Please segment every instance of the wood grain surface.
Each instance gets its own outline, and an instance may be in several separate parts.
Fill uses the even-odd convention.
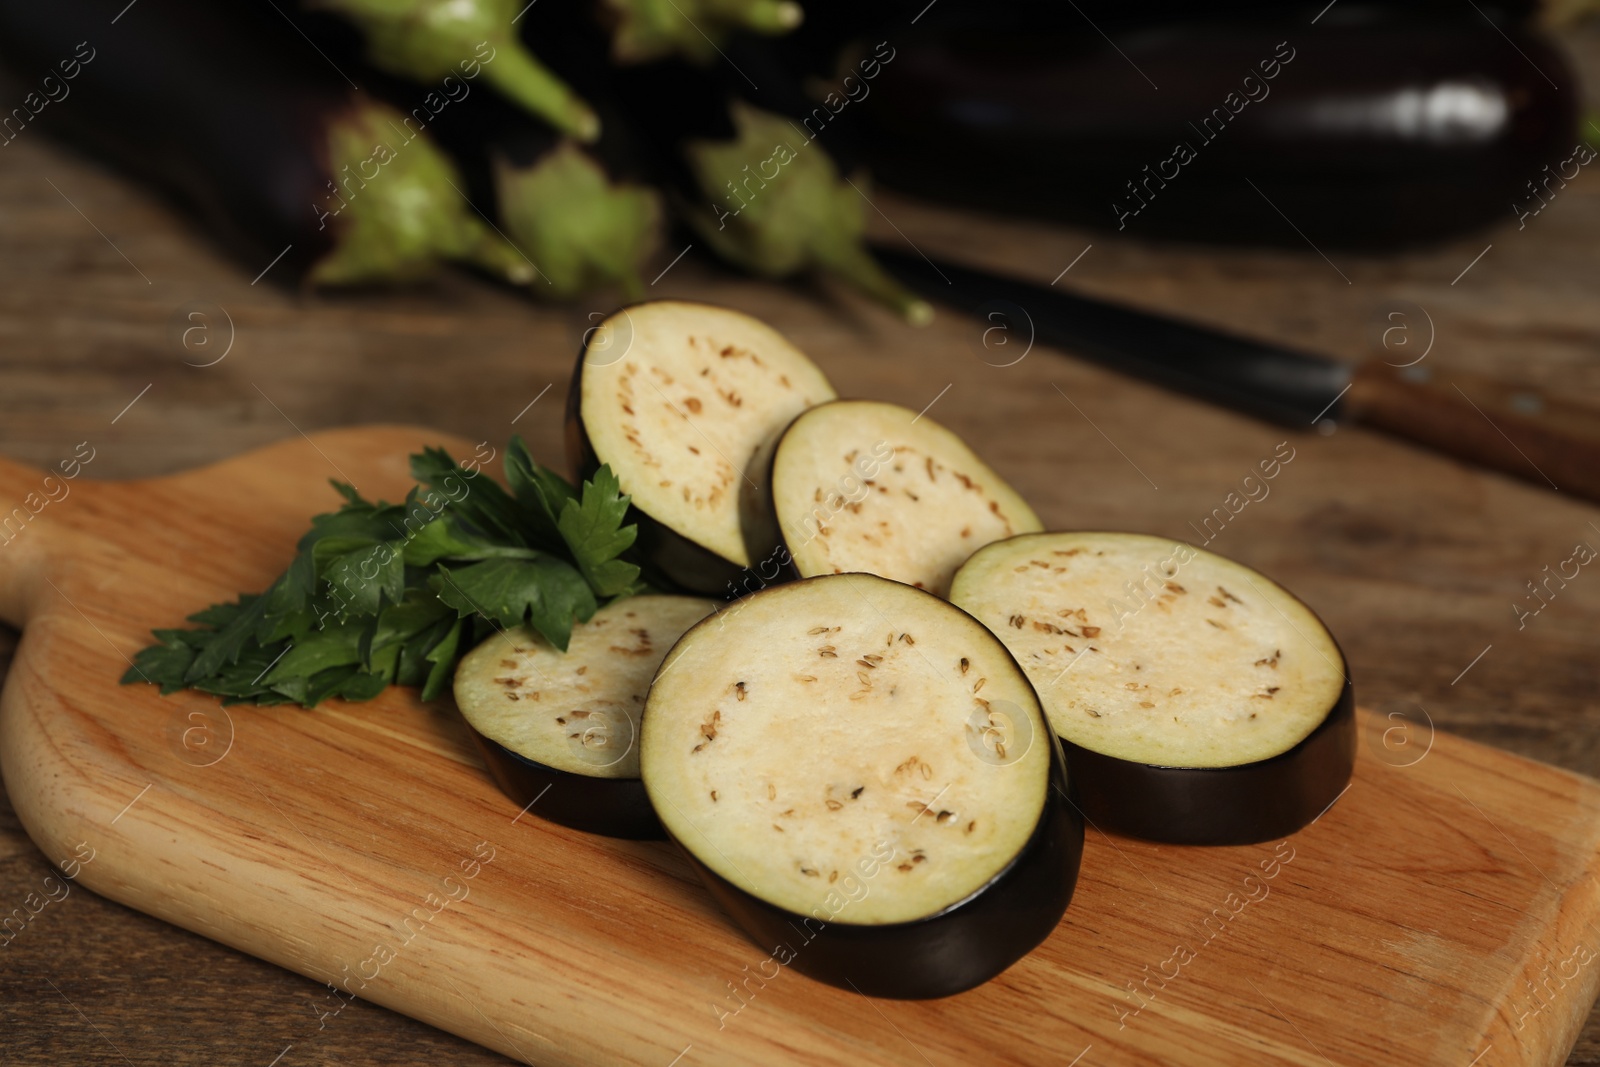
[[[590,308],[547,309],[462,276],[401,294],[304,295],[276,288],[261,264],[235,264],[159,200],[29,133],[4,149],[0,200],[0,452],[41,466],[58,464],[86,439],[98,450],[85,478],[148,476],[185,469],[305,430],[381,421],[416,423],[495,443],[517,430],[549,461],[561,454],[556,401]],[[1350,657],[1361,701],[1381,717],[1425,711],[1438,728],[1587,774],[1600,774],[1600,581],[1587,568],[1519,627],[1516,606],[1536,606],[1525,585],[1568,559],[1577,540],[1600,543],[1598,510],[1371,434],[1295,435],[1296,459],[1210,546],[1269,573],[1304,597],[1334,629]],[[1600,233],[1600,183],[1587,173],[1521,231],[1514,223],[1435,248],[1386,259],[1330,252],[1337,271],[1313,251],[1262,252],[1173,246],[942,210],[872,190],[876,235],[1048,282],[1083,253],[1059,284],[1353,359],[1384,355],[1402,363],[1419,349],[1382,348],[1382,332],[1401,321],[1408,344],[1433,336],[1430,367],[1525,377],[1556,395],[1600,404],[1600,305],[1593,298]],[[774,287],[716,272],[693,250],[650,287],[653,294],[719,301],[761,316],[813,354],[843,391],[922,408],[970,438],[1053,526],[1090,525],[1186,536],[1284,435],[1038,348],[1013,365],[982,347],[980,328],[949,313],[917,333],[838,290]],[[327,1020],[326,987],[84,891],[46,907],[0,955],[0,1064],[187,1064],[504,1063],[498,1055],[358,999]],[[52,870],[0,799],[0,911],[19,906]],[[1591,1014],[1568,1063],[1600,1065],[1600,1015]],[[1581,72],[1600,73],[1600,34],[1589,28],[1569,41]],[[1485,811],[1537,863],[1516,821]],[[1427,841],[1467,830],[1428,821],[1416,830]],[[1502,860],[1516,856],[1498,836],[1479,842]],[[1508,864],[1504,880],[1544,881]],[[206,329],[180,340],[198,308]],[[904,1028],[909,1019],[885,1004],[885,1022]],[[1081,1064],[1121,1062],[1095,1049]],[[662,269],[687,241],[663,250]],[[906,1047],[899,1062],[924,1062]]]
[[[671,845],[609,840],[542,823],[495,790],[446,701],[429,706],[399,688],[372,704],[225,710],[210,697],[115,684],[144,635],[237,588],[263,588],[287,562],[306,514],[333,504],[330,468],[378,498],[396,499],[407,486],[406,456],[438,437],[423,429],[367,428],[300,436],[216,466],[151,482],[79,484],[0,552],[0,617],[25,634],[0,702],[0,770],[25,829],[64,872],[26,900],[12,937],[82,887],[336,987],[323,1002],[326,1024],[355,994],[532,1063],[890,1064],[913,1052],[933,1063],[1051,1064],[1091,1050],[1108,1063],[1282,1064],[1553,1063],[1566,1053],[1600,982],[1600,783],[1440,733],[1400,761],[1381,743],[1387,722],[1370,716],[1352,787],[1317,823],[1281,843],[1239,848],[1164,848],[1091,833],[1070,914],[1040,949],[982,988],[937,1002],[879,1002],[784,972],[726,920]],[[43,473],[0,462],[0,494],[25,499]]]

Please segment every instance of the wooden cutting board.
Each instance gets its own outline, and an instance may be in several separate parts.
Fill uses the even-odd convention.
[[[346,990],[534,1064],[1273,1064],[1549,1064],[1565,1057],[1600,984],[1600,783],[1446,735],[1382,738],[1398,725],[1366,717],[1354,785],[1320,820],[1285,843],[1205,850],[1157,846],[1089,832],[1078,891],[1065,920],[1046,944],[992,983],[944,1002],[873,1001],[781,969],[721,915],[670,845],[589,837],[522,814],[491,785],[448,704],[425,706],[401,689],[367,705],[223,710],[212,698],[116,684],[149,631],[240,591],[263,588],[286,564],[311,514],[337,505],[328,477],[354,482],[365,495],[397,499],[408,485],[407,454],[433,442],[470,455],[466,444],[415,428],[373,427],[300,437],[200,471],[142,483],[44,482],[44,473],[0,462],[0,589],[0,618],[26,631],[0,701],[0,769],[19,817],[49,858],[74,864],[78,883],[130,906],[331,984],[323,1024],[334,1025]]]

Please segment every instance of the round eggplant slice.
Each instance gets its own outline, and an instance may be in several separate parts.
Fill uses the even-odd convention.
[[[985,547],[964,564],[953,581],[951,600],[985,623],[1010,649],[1032,681],[1064,748],[1077,797],[1090,823],[1139,837],[1180,844],[1246,844],[1288,835],[1313,821],[1335,801],[1350,781],[1355,755],[1354,697],[1342,651],[1312,610],[1275,583],[1245,566],[1181,542],[1128,533],[1078,532],[1025,535]]]
[[[669,835],[685,850],[712,893],[754,941],[803,974],[870,995],[918,998],[952,995],[996,976],[1048,936],[1065,910],[1075,885],[1083,838],[1082,820],[1069,803],[1064,759],[1031,686],[1005,647],[976,620],[930,594],[870,574],[812,578],[759,591],[689,631],[668,656],[648,695],[641,742],[641,767],[647,791]]]
[[[819,368],[778,333],[752,317],[720,307],[677,301],[655,301],[622,309],[590,331],[573,378],[568,406],[568,452],[575,474],[582,479],[607,463],[631,499],[639,527],[636,551],[652,576],[690,592],[731,597],[747,571],[760,567],[779,545],[766,480],[775,439],[797,414],[836,395]]]
[[[852,572],[872,573],[944,596],[955,571],[975,550],[991,542],[1042,528],[1029,506],[956,435],[927,417],[893,404],[846,399],[821,405],[800,415],[778,441],[771,476],[776,517],[795,570],[801,577]]]
[[[661,838],[663,833],[639,778],[639,722],[649,684],[665,655],[682,634],[714,609],[711,601],[676,596],[639,596],[615,601],[574,627],[567,652],[560,651],[529,628],[519,628],[487,639],[462,659],[453,682],[456,701],[496,783],[515,802],[541,818],[581,830],[624,838]]]

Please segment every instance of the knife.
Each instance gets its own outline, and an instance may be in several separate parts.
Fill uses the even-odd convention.
[[[976,315],[994,326],[1058,347],[1121,372],[1284,426],[1328,432],[1344,421],[1366,425],[1470,463],[1504,472],[1570,495],[1600,502],[1600,411],[1551,397],[1537,388],[1417,362],[1402,366],[1377,358],[1353,366],[1293,348],[1240,336],[1114,303],[874,244],[873,254],[890,274],[923,297]]]

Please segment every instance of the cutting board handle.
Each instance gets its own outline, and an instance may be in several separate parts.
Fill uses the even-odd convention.
[[[66,499],[62,492],[71,493],[62,479],[30,466],[0,457],[0,621],[17,629],[23,625],[42,572],[40,564],[46,548],[41,531],[30,529],[52,504],[52,498]]]

